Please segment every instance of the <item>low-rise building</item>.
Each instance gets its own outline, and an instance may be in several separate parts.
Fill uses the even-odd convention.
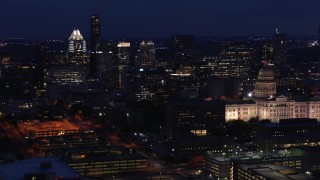
[[[301,101],[302,100],[296,100],[290,99],[285,96],[279,96],[279,97],[268,99],[257,99],[253,101],[234,102],[230,102],[226,104],[226,121],[239,120],[249,121],[250,119],[257,118],[260,120],[270,120],[278,123],[282,119],[307,118],[314,118],[320,121],[320,98],[315,97],[310,99]]]
[[[45,180],[79,180],[83,179],[75,170],[56,157],[47,157],[45,158],[35,158],[11,163],[0,166],[0,179],[13,180],[25,179],[26,180],[34,180],[38,179]]]

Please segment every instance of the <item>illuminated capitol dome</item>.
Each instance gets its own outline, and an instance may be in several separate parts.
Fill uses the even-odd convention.
[[[269,66],[267,62],[266,62],[262,68],[260,69],[257,81],[256,80],[255,93],[255,97],[260,98],[267,98],[276,94],[276,82],[274,78],[274,74],[273,69]]]

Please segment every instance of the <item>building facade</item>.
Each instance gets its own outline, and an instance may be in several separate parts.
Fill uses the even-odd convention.
[[[80,29],[75,29],[70,36],[68,40],[69,40],[68,53],[67,51],[68,64],[86,64],[87,62],[87,47],[86,42],[83,37],[79,30]]]
[[[90,60],[90,73],[92,74],[96,73],[97,69],[97,54],[100,54],[99,49],[100,49],[101,37],[101,25],[100,18],[99,14],[94,13],[93,15],[92,13],[90,24],[90,39],[91,43]]]
[[[260,70],[259,73],[258,78],[256,82],[255,91],[255,97],[258,98],[267,98],[271,96],[275,96],[276,92],[276,82],[274,78],[274,74],[273,71],[270,66],[266,63]]]
[[[307,100],[303,101],[291,100],[284,96],[280,96],[272,99],[262,100],[257,100],[254,102],[248,103],[244,102],[238,103],[230,103],[226,105],[226,121],[239,120],[249,121],[251,119],[257,118],[260,120],[265,120],[267,119],[273,122],[278,122],[282,119],[307,118],[312,118],[320,120],[320,98],[314,98]]]
[[[137,53],[136,62],[135,64],[137,68],[139,68],[152,69],[156,67],[156,52],[155,45],[152,41],[148,41],[146,42],[144,41],[140,43],[139,49]]]

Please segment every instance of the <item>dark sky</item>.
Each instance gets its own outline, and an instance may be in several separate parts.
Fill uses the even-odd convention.
[[[309,35],[316,34],[320,21],[320,0],[0,0],[0,38],[16,37],[35,38],[61,38],[68,37],[74,28],[78,28],[88,38],[89,24],[89,19],[92,12],[100,12],[103,25],[103,34],[104,38],[113,37],[165,37],[175,33],[183,33],[194,34],[198,36],[236,36],[259,35],[272,35],[277,27],[283,32],[293,35]]]

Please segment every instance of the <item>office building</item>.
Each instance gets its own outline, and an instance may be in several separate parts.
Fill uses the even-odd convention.
[[[286,148],[304,146],[312,146],[310,147],[320,146],[320,136],[319,129],[320,131],[320,126],[316,119],[309,119],[303,118],[305,119],[286,119],[282,120],[278,123],[270,123],[260,124],[255,127],[256,131],[256,134],[252,142],[260,149],[264,151],[272,151],[278,148]]]
[[[44,180],[79,180],[84,179],[72,168],[66,164],[58,158],[54,157],[48,157],[44,158],[36,158],[19,161],[0,166],[0,175],[1,179],[14,180],[22,179],[27,180],[39,180],[37,179]]]
[[[186,35],[176,34],[175,36],[174,34],[172,38],[173,42],[173,47],[174,53],[184,52],[185,51],[194,50],[195,46],[195,37],[192,35]]]
[[[318,45],[320,45],[320,25],[318,28]]]
[[[281,76],[281,73],[282,69],[286,67],[287,65],[288,52],[287,51],[288,40],[286,35],[284,33],[280,33],[277,28],[274,37],[273,47],[274,49],[274,55],[273,59],[275,68],[275,74],[277,78]]]
[[[207,83],[208,89],[208,96],[214,99],[228,99],[237,100],[239,99],[240,91],[240,80],[236,78],[217,78],[211,77],[208,81],[208,85]]]
[[[265,164],[276,164],[284,168],[289,168],[297,174],[308,171],[309,169],[309,157],[304,153],[291,149],[275,149],[271,152],[260,151],[244,152],[242,148],[237,148],[231,153],[227,153],[213,154],[207,153],[204,159],[204,173],[212,178],[221,179],[235,179],[233,180],[242,179],[247,179],[243,177],[243,173],[239,173],[239,168],[246,166],[258,167],[258,165]],[[260,179],[265,179],[261,177]]]
[[[126,73],[126,78],[125,93],[129,96],[127,97],[135,101],[150,101],[156,99],[156,98],[167,99],[169,95],[168,92],[168,87],[166,86],[167,80],[166,74],[164,70],[159,70],[143,69],[139,68],[141,69],[129,69]]]
[[[192,100],[186,101],[188,100],[184,101],[172,102],[167,105],[167,136],[172,137],[175,133],[179,132],[186,133],[191,133],[197,136],[201,136],[214,135],[223,134],[225,127],[225,120],[224,122],[225,116],[225,107],[223,102],[215,101]]]
[[[117,55],[116,60],[114,65],[116,69],[117,74],[116,75],[118,78],[117,85],[118,83],[117,87],[121,89],[124,87],[125,79],[125,72],[127,69],[131,64],[131,48],[130,42],[119,42],[117,46]]]
[[[94,177],[98,177],[111,175],[111,177],[114,175],[122,175],[126,173],[132,173],[145,172],[149,168],[148,160],[144,157],[130,149],[126,149],[122,147],[118,146],[110,146],[105,148],[94,147],[72,148],[50,149],[45,152],[46,154],[50,154],[61,157],[59,158],[66,163],[74,169],[80,174],[84,176]]]
[[[180,158],[201,157],[202,160],[202,158],[206,153],[215,154],[228,154],[233,152],[233,141],[231,137],[225,136],[191,136],[187,134],[181,134],[173,137],[168,143],[170,154],[176,158]]]
[[[173,62],[170,63],[173,67],[178,68],[189,68],[195,64],[195,63],[203,58],[201,58],[202,54],[200,52],[195,49],[195,37],[192,35],[173,35],[172,40],[173,40],[172,45],[173,58]]]
[[[67,53],[68,64],[86,64],[87,62],[87,46],[86,42],[81,34],[79,29],[75,29],[70,36],[68,40],[69,40],[68,52]]]
[[[283,166],[276,164],[270,164],[256,163],[258,164],[254,164],[244,165],[234,166],[232,170],[233,174],[230,179],[233,180],[254,180],[258,179],[265,180],[273,179],[290,180],[294,179],[298,180],[310,180],[314,179],[313,177],[305,174],[300,173],[298,170],[284,166]]]
[[[74,90],[76,91],[81,90],[87,90],[88,87],[87,82],[86,75],[87,77],[86,68],[82,65],[62,65],[57,66],[53,66],[48,69],[45,73],[46,79],[45,88],[49,89],[48,90],[48,91],[56,89],[57,92],[61,91]]]
[[[90,41],[91,45],[90,58],[90,72],[91,74],[95,74],[97,70],[97,59],[98,54],[103,53],[100,51],[101,35],[101,22],[99,14],[95,13],[91,15],[90,28]]]
[[[243,78],[248,77],[253,59],[253,48],[246,44],[240,43],[225,43],[222,48],[221,52],[217,58],[211,58],[209,62],[209,66],[211,67],[211,75],[217,77],[223,78],[234,77]]]
[[[156,66],[156,52],[155,45],[152,41],[148,41],[146,42],[144,41],[140,43],[139,50],[138,49],[135,65],[136,68],[150,69],[154,69]]]

